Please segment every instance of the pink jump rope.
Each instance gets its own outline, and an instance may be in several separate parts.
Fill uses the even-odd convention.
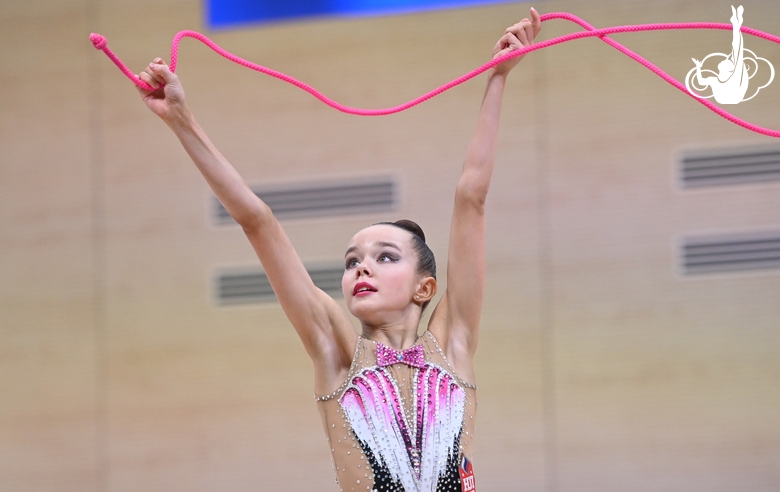
[[[587,30],[558,37],[522,48],[495,59],[456,79],[409,102],[393,107],[381,109],[364,109],[345,106],[329,98],[307,84],[280,72],[264,67],[243,59],[226,51],[202,34],[194,31],[186,30],[178,32],[172,40],[170,70],[175,72],[178,59],[178,46],[182,38],[189,37],[199,40],[220,55],[240,65],[282,80],[298,87],[330,106],[345,113],[364,116],[381,116],[403,111],[419,104],[482,73],[505,60],[554,45],[581,38],[596,37],[643,65],[669,83],[719,115],[734,123],[752,131],[772,137],[780,138],[780,131],[761,127],[740,119],[705,99],[696,97],[689,93],[684,85],[644,58],[608,37],[609,34],[657,30],[690,29],[709,29],[732,30],[732,24],[710,23],[669,23],[621,26],[598,29],[572,14],[560,12],[541,15],[541,21],[564,19],[575,23]],[[107,41],[104,36],[94,33],[89,36],[96,49],[101,50],[114,62],[123,73],[139,87],[149,90],[154,89],[127,68],[124,64],[107,46]],[[742,26],[742,32],[780,44],[780,37],[747,27]]]

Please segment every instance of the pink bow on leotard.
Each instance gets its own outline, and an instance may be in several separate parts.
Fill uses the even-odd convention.
[[[421,345],[416,345],[403,351],[399,351],[377,342],[377,363],[380,367],[384,367],[399,363],[404,363],[412,367],[421,368],[425,366],[424,352]]]

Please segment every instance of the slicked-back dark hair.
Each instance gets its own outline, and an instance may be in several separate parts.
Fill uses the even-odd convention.
[[[406,219],[402,219],[394,222],[380,222],[373,225],[390,225],[404,230],[411,233],[414,250],[417,255],[418,264],[417,269],[418,274],[430,276],[436,279],[436,263],[434,254],[428,246],[425,240],[425,235],[421,227],[413,221]],[[431,301],[426,301],[422,306],[423,312]]]

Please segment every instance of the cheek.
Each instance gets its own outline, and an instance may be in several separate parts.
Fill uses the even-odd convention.
[[[341,284],[342,292],[346,300],[347,297],[348,299],[348,294],[351,294],[350,287],[350,283],[348,275],[346,271],[345,272],[342,277]]]
[[[401,296],[408,297],[411,291],[413,290],[416,277],[413,271],[407,268],[398,268],[389,273],[387,277],[388,285],[394,294]]]

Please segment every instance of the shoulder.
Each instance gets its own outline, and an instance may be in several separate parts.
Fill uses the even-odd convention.
[[[318,403],[341,398],[353,377],[359,372],[361,367],[366,366],[365,361],[373,351],[371,350],[370,341],[358,335],[353,348],[350,363],[345,372],[342,370],[343,374],[336,374],[328,384],[322,388],[318,387],[315,380],[315,399]]]
[[[477,344],[476,335],[478,327],[463,326],[449,314],[448,298],[444,296],[431,315],[427,330],[432,336],[433,340],[441,354],[458,376],[466,381],[473,382],[475,378],[473,362]]]
[[[343,308],[333,299],[322,291],[320,295],[326,319],[322,320],[318,329],[312,331],[315,338],[310,344],[306,345],[307,351],[313,363],[315,384],[315,393],[320,395],[332,392],[347,377],[360,340],[361,340]]]

